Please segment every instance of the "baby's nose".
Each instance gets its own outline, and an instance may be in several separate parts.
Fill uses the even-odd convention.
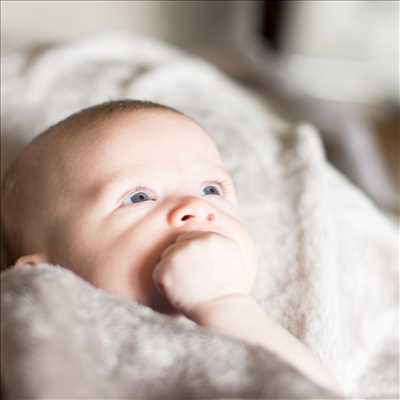
[[[178,207],[172,210],[168,217],[168,221],[172,226],[177,227],[182,226],[188,222],[193,222],[214,221],[216,217],[216,214],[213,208],[205,201],[195,197],[190,197],[182,200]]]

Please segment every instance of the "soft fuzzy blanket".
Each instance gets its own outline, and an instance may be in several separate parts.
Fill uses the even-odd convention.
[[[2,313],[6,314],[2,328],[2,378],[7,399],[35,398],[40,399],[179,399],[260,398],[269,399],[284,398],[331,398],[330,394],[306,379],[287,364],[261,348],[220,336],[185,319],[177,320],[154,312],[148,308],[131,302],[119,301],[103,291],[96,289],[67,270],[54,266],[43,265],[37,267],[17,268],[4,273],[2,279]]]
[[[83,107],[111,99],[128,98],[146,99],[168,104],[188,114],[200,122],[215,140],[236,183],[242,214],[258,246],[260,265],[254,295],[267,313],[302,341],[329,368],[353,398],[398,398],[398,272],[395,229],[365,196],[327,163],[316,129],[308,125],[288,126],[257,99],[233,83],[208,64],[167,46],[146,39],[116,36],[95,38],[87,41],[20,52],[2,59],[2,167],[6,165],[20,148],[48,125]],[[57,267],[44,265],[36,268],[13,268],[1,274],[1,370],[2,388],[10,398],[195,398],[330,398],[328,394],[265,350],[215,334],[183,318],[175,320],[133,303],[122,302],[91,286],[73,274]]]

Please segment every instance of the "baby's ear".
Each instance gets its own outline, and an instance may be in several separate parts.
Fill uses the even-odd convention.
[[[33,254],[32,254],[20,257],[16,262],[15,265],[17,267],[28,265],[32,266],[36,264],[43,263],[47,263],[47,256],[43,253],[35,253]]]

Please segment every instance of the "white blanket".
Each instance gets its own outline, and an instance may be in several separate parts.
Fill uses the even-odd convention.
[[[77,399],[86,398],[97,399],[169,399],[173,400],[235,398],[290,399],[333,398],[330,394],[309,381],[287,364],[261,348],[214,334],[186,319],[175,320],[132,302],[120,301],[101,290],[95,288],[65,269],[54,266],[43,265],[35,267],[15,268],[2,274],[1,280],[2,312],[2,349],[1,354],[3,387],[8,399]]]
[[[254,294],[267,313],[308,346],[334,374],[345,389],[355,398],[372,396],[394,398],[398,397],[398,266],[395,229],[366,197],[326,162],[317,132],[309,125],[289,126],[281,121],[257,99],[230,81],[208,64],[161,44],[141,38],[123,37],[100,37],[88,41],[15,54],[2,60],[2,165],[7,164],[19,148],[50,124],[83,107],[111,99],[128,98],[146,99],[168,104],[188,114],[200,122],[215,140],[235,181],[244,219],[254,237],[259,250],[260,267]],[[154,398],[161,393],[156,388],[164,385],[171,396],[236,397],[249,397],[316,397],[319,389],[299,378],[302,384],[268,385],[273,369],[269,352],[254,352],[253,347],[207,333],[186,321],[171,321],[145,308],[109,300],[105,294],[100,295],[92,288],[88,307],[82,306],[83,318],[89,318],[94,309],[92,332],[71,331],[79,344],[61,347],[56,340],[53,351],[84,367],[68,370],[73,381],[82,373],[88,383],[97,378],[98,395],[129,396],[130,391],[118,391],[118,382],[137,382],[145,398]],[[80,280],[65,272],[50,272],[44,267],[36,271],[19,272],[15,268],[2,276],[2,305],[7,316],[2,327],[2,345],[18,353],[20,358],[12,354],[2,358],[2,385],[12,388],[28,370],[42,385],[55,369],[48,352],[42,361],[43,368],[36,369],[29,361],[37,360],[39,356],[28,344],[32,338],[49,335],[60,326],[67,327],[66,319],[59,323],[57,308],[65,318],[72,315],[73,296],[64,314],[64,301],[57,302],[57,296],[42,296],[48,291],[67,280],[61,299],[68,299],[67,291],[79,291]],[[105,327],[97,313],[103,313],[103,302],[107,303],[107,313],[116,313]],[[145,368],[155,349],[163,352],[151,361],[151,368]],[[226,375],[213,371],[214,362],[226,369]],[[26,343],[21,335],[10,335],[26,326]],[[193,390],[192,381],[201,382],[204,391]],[[50,323],[41,331],[46,309]],[[36,325],[30,318],[30,311],[40,320]],[[116,322],[119,316],[135,323]],[[82,350],[84,342],[88,347],[84,354],[74,352]],[[46,289],[39,284],[41,273],[45,282]],[[38,305],[38,316],[29,304]],[[287,366],[287,376],[293,377],[293,371]],[[92,352],[89,337],[95,337]],[[81,389],[97,387],[94,383]],[[109,357],[103,368],[99,364]],[[14,310],[23,310],[13,317]],[[138,382],[147,382],[144,389]],[[153,379],[167,377],[156,383]],[[42,369],[49,374],[39,375]],[[38,301],[27,301],[38,296]]]

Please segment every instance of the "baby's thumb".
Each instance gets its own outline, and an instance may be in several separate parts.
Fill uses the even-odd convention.
[[[164,295],[164,293],[161,283],[160,285],[159,276],[160,276],[159,267],[160,263],[158,264],[157,264],[152,273],[152,279],[153,283],[159,292]]]
[[[156,266],[153,271],[152,273],[152,277],[153,283],[157,289],[163,296],[167,297],[166,289],[166,285],[165,280],[166,282],[165,271],[165,266],[163,261],[160,261]]]

